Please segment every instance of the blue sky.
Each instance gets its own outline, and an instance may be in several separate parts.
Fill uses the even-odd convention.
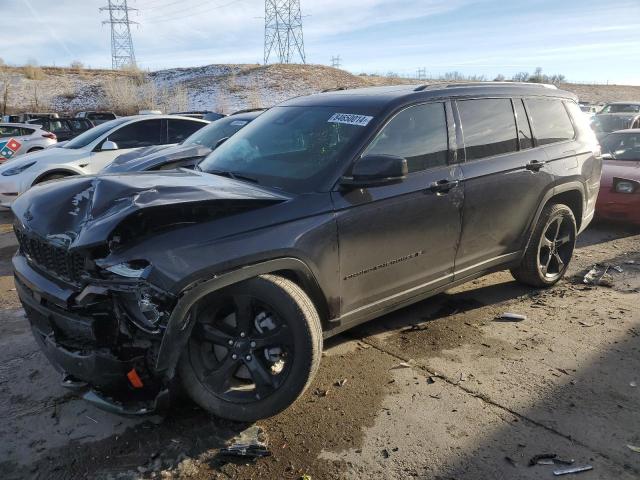
[[[640,0],[419,0],[301,0],[308,63],[329,64],[331,57],[340,54],[344,69],[354,72],[414,74],[418,68],[425,68],[432,76],[455,70],[467,74],[486,75],[489,79],[501,73],[508,77],[519,71],[532,71],[539,66],[548,74],[560,73],[572,80],[640,84]],[[202,65],[214,63],[258,63],[263,57],[263,26],[264,2],[260,0],[130,0],[130,5],[139,11],[132,18],[140,24],[132,32],[138,62],[144,69]],[[100,24],[107,17],[97,10],[108,0],[0,0],[0,15],[19,27],[0,30],[0,56],[7,63],[20,65],[32,59],[43,65],[68,65],[75,59],[93,67],[110,67],[109,28]]]

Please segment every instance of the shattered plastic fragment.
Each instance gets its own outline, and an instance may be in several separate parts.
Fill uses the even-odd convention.
[[[505,312],[496,317],[496,320],[509,321],[514,322],[518,322],[526,320],[527,317],[524,315],[515,313]]]
[[[640,453],[640,448],[639,446],[635,446],[633,445],[627,444],[627,447],[632,451],[637,452],[635,453]]]
[[[569,474],[579,473],[591,470],[594,468],[590,465],[585,465],[583,466],[571,467],[567,468],[554,470],[553,475],[558,476]]]

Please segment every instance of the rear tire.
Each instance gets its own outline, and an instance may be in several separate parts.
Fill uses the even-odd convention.
[[[202,408],[219,417],[237,421],[250,422],[276,415],[297,400],[309,386],[320,364],[322,348],[322,331],[320,319],[314,305],[302,289],[290,280],[274,275],[262,275],[222,289],[200,300],[192,311],[196,318],[192,335],[179,361],[178,370],[185,391]]]
[[[518,267],[512,269],[511,273],[518,282],[538,288],[550,287],[556,284],[565,274],[573,254],[577,232],[576,222],[572,210],[564,204],[550,204],[545,206],[541,214],[521,263]]]

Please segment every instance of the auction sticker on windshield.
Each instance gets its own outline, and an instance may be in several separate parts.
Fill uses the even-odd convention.
[[[367,116],[363,115],[340,113],[335,113],[329,118],[328,123],[337,123],[353,125],[366,127],[373,118],[372,116]]]

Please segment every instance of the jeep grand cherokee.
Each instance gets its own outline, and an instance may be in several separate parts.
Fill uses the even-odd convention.
[[[517,280],[533,287],[551,287],[563,276],[572,257],[576,236],[592,220],[601,172],[600,149],[572,94],[544,85],[486,84],[387,87],[324,93],[290,100],[264,113],[204,159],[195,172],[187,170],[75,177],[34,187],[14,201],[15,229],[21,247],[13,260],[17,290],[41,349],[63,375],[65,385],[84,391],[85,398],[117,412],[144,413],[163,407],[180,383],[197,404],[219,416],[246,422],[276,414],[296,400],[309,385],[320,362],[323,339],[373,318],[493,271],[509,268]]]

